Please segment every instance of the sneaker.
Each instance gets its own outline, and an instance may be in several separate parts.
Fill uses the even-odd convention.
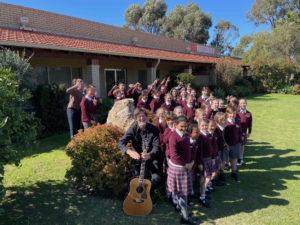
[[[210,192],[215,192],[215,189],[211,186],[208,187],[208,188]]]
[[[224,169],[225,170],[229,171],[230,169],[230,167],[228,163],[226,163]]]
[[[242,166],[245,166],[246,164],[243,159],[242,159],[240,163]]]
[[[209,208],[210,208],[210,206],[209,202],[205,199],[203,199],[199,198],[199,203],[203,205],[204,207]]]
[[[240,182],[239,177],[238,179],[238,174],[236,173],[231,173],[231,176],[235,181]]]
[[[189,224],[194,225],[198,224],[198,219],[194,218],[190,216],[189,217],[188,219],[184,219],[182,216],[180,222],[182,224]]]
[[[216,180],[212,180],[213,185],[216,186],[224,186],[225,184],[219,179],[214,179]]]

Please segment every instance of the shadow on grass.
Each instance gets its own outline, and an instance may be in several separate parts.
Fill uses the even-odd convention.
[[[179,214],[175,212],[173,207],[168,203],[162,201],[157,203],[150,215],[145,217],[131,217],[126,215],[122,209],[123,199],[96,196],[98,197],[87,196],[73,190],[65,183],[50,182],[41,182],[31,186],[19,187],[12,187],[8,188],[9,194],[3,204],[6,213],[0,217],[0,224],[83,224],[129,224],[133,225],[138,224],[177,224],[180,218]],[[205,209],[195,200],[193,201],[197,204],[189,209],[203,222],[204,221],[214,224],[214,220],[230,216],[244,212],[249,213],[257,210],[264,209],[272,205],[279,206],[289,205],[289,201],[280,197],[280,191],[287,189],[286,180],[299,180],[300,171],[288,169],[286,168],[292,165],[299,165],[300,157],[287,155],[295,151],[292,149],[274,149],[268,142],[253,142],[249,141],[246,151],[247,166],[240,168],[240,176],[241,182],[237,183],[232,180],[227,172],[227,185],[216,189],[216,191],[212,196],[212,209]]]
[[[26,157],[33,156],[34,156],[38,154],[50,152],[53,150],[65,150],[65,146],[67,145],[70,140],[69,139],[69,133],[63,133],[65,134],[56,135],[42,139],[37,141],[37,143],[27,147],[24,149],[20,149],[19,154],[21,158],[21,159]]]

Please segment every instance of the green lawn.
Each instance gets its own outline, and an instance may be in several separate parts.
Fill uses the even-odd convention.
[[[241,183],[234,183],[229,177],[227,186],[219,188],[213,195],[212,209],[205,209],[197,204],[191,209],[203,224],[236,224],[259,225],[264,224],[277,225],[300,224],[300,96],[284,95],[272,95],[253,96],[248,102],[248,109],[254,114],[253,134],[246,149],[245,159],[247,163],[247,167],[239,168]],[[76,191],[69,187],[64,179],[65,171],[70,167],[71,163],[65,153],[64,148],[68,141],[68,135],[64,134],[41,140],[39,145],[24,153],[21,167],[7,165],[4,183],[8,191],[6,199],[3,204],[6,213],[0,217],[0,224],[34,224],[38,225],[45,224],[82,224],[86,225],[95,224],[178,224],[180,216],[167,202],[158,202],[149,216],[145,217],[130,217],[124,214],[122,207],[123,199],[117,199],[87,196]]]

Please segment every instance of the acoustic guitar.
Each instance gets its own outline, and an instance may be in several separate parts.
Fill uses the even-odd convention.
[[[145,216],[149,214],[152,210],[152,202],[150,194],[151,184],[151,183],[148,179],[144,179],[145,168],[146,160],[142,160],[141,165],[139,178],[135,178],[131,180],[130,185],[130,190],[123,204],[123,209],[126,214],[133,216]],[[142,148],[144,153],[147,153],[149,147],[148,142],[148,141],[143,138],[142,143]]]

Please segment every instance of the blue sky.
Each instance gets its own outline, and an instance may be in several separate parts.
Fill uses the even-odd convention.
[[[124,13],[128,6],[135,3],[142,5],[147,0],[50,0],[8,0],[1,1],[2,2],[34,8],[57,13],[81,18],[94,21],[117,26],[122,26],[125,22],[124,17]],[[197,3],[204,12],[212,14],[213,26],[215,25],[222,19],[229,21],[238,27],[240,31],[240,36],[267,29],[266,26],[255,27],[253,22],[247,22],[246,13],[251,7],[255,0],[194,0],[193,2]],[[185,5],[192,0],[166,0],[168,7],[168,11],[172,10],[174,6],[180,4]],[[212,37],[213,27],[209,30]]]

